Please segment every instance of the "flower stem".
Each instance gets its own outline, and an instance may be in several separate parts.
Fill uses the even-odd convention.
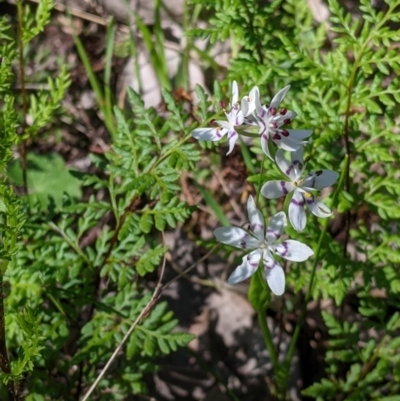
[[[261,330],[265,344],[268,350],[274,371],[275,373],[278,368],[278,358],[277,353],[274,346],[271,333],[267,323],[266,312],[267,308],[262,308],[264,309],[257,310],[257,315]]]
[[[256,198],[256,206],[258,209],[259,205],[259,199],[262,183],[262,175],[263,173],[266,156],[264,153],[261,163],[261,166],[259,176],[258,188]]]
[[[283,395],[286,393],[287,383],[289,378],[289,374],[291,362],[294,355],[295,349],[302,324],[304,320],[307,308],[307,305],[312,296],[316,272],[316,268],[318,264],[323,241],[328,228],[329,219],[325,219],[323,225],[315,253],[315,257],[308,288],[301,311],[300,316],[297,322],[291,341],[290,345],[283,364],[284,369],[281,391]],[[347,166],[349,159],[347,154],[344,159],[344,166],[336,189],[332,198],[332,204],[336,203],[337,198],[344,183],[346,174]]]
[[[272,336],[270,330],[268,326],[266,317],[266,313],[270,300],[270,291],[265,282],[263,275],[263,270],[261,265],[257,271],[254,278],[261,285],[263,289],[263,294],[259,297],[260,303],[253,303],[253,307],[254,307],[257,313],[258,319],[265,344],[270,356],[273,367],[275,373],[278,367],[278,357],[272,340]]]

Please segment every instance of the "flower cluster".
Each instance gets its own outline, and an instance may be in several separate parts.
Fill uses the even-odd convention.
[[[276,94],[268,107],[261,105],[258,86],[253,88],[248,96],[243,97],[241,104],[238,103],[239,95],[237,83],[234,81],[232,87],[232,99],[228,109],[224,111],[227,121],[218,120],[214,122],[218,125],[212,128],[199,128],[192,131],[192,135],[195,139],[210,141],[219,141],[227,134],[229,145],[229,149],[227,155],[231,153],[238,138],[239,132],[246,136],[246,129],[250,126],[258,128],[258,133],[261,139],[261,146],[265,154],[272,159],[268,145],[269,139],[281,149],[292,152],[301,148],[305,142],[304,139],[310,136],[313,131],[307,130],[294,130],[284,129],[283,127],[289,124],[297,115],[294,111],[290,111],[285,108],[279,109],[280,104],[291,86],[287,86]]]
[[[297,116],[296,112],[279,107],[291,86],[286,86],[274,96],[269,106],[261,105],[259,88],[255,87],[239,102],[239,93],[236,81],[232,85],[232,93],[231,104],[224,111],[227,121],[217,120],[214,127],[199,128],[192,131],[192,136],[198,140],[218,141],[227,136],[229,147],[227,155],[232,152],[239,135],[252,136],[249,132],[255,130],[261,141],[261,147],[266,156],[276,163],[283,175],[281,180],[274,180],[264,183],[260,190],[261,195],[268,199],[274,199],[291,194],[288,210],[289,221],[295,230],[302,231],[306,228],[306,208],[317,217],[328,217],[333,214],[324,204],[315,197],[314,192],[334,184],[339,176],[337,172],[326,170],[318,170],[305,175],[306,163],[303,158],[305,141],[311,134],[311,130],[292,130],[285,128]],[[248,278],[256,271],[261,261],[264,268],[266,280],[272,292],[277,295],[283,295],[285,284],[284,271],[272,255],[274,253],[290,261],[306,261],[314,252],[306,245],[294,240],[278,242],[286,225],[286,212],[279,212],[273,216],[266,231],[263,217],[250,195],[247,205],[250,227],[248,231],[237,227],[225,227],[216,229],[213,234],[221,242],[250,252],[243,257],[242,264],[236,268],[227,281],[231,284],[235,284]],[[285,152],[290,152],[290,162],[285,156]],[[277,150],[273,149],[275,144]]]

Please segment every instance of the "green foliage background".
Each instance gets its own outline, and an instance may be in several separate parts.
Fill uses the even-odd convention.
[[[7,385],[0,393],[0,399],[18,399],[36,400],[55,399],[72,400],[98,377],[98,366],[105,363],[121,339],[149,301],[151,292],[139,277],[154,272],[161,264],[166,248],[159,233],[190,216],[190,208],[179,200],[179,187],[176,183],[182,171],[193,167],[200,156],[194,145],[186,143],[191,134],[187,119],[168,92],[164,96],[170,110],[165,117],[158,116],[155,110],[145,110],[140,97],[131,91],[129,95],[132,109],[128,114],[116,108],[113,115],[117,129],[111,148],[103,157],[94,157],[93,162],[101,172],[101,176],[69,171],[59,155],[28,154],[26,162],[28,196],[16,196],[11,184],[24,186],[23,167],[15,161],[8,169],[14,145],[22,150],[26,139],[32,140],[51,122],[69,83],[68,73],[63,68],[56,79],[48,78],[48,90],[26,97],[15,97],[11,87],[16,78],[11,72],[12,63],[17,61],[18,45],[28,43],[42,30],[50,16],[51,2],[42,2],[34,15],[30,9],[19,4],[24,16],[22,24],[23,38],[14,36],[10,22],[6,17],[1,20],[2,38],[1,53],[5,62],[1,64],[1,156],[2,178],[0,191],[2,227],[1,254],[2,259],[1,278],[5,280],[9,289],[5,302],[5,323],[10,364],[8,370],[2,360],[0,378]],[[156,356],[170,353],[187,344],[194,336],[174,330],[178,323],[165,302],[159,302],[136,328],[118,362],[118,373],[104,379],[96,390],[102,400],[122,400],[127,394],[144,393],[146,389],[142,376],[157,369]],[[82,201],[82,188],[92,187],[92,194],[87,201]],[[82,244],[98,226],[101,230],[87,246]],[[95,194],[104,189],[107,193],[106,201],[98,201]],[[34,123],[28,126],[20,125],[27,114]],[[65,382],[54,379],[51,371],[69,379]],[[16,129],[23,126],[23,135],[16,135]],[[167,137],[173,129],[174,137]],[[72,360],[62,356],[73,355]]]

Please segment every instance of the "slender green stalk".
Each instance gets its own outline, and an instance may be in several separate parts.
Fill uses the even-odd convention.
[[[307,305],[312,296],[313,289],[317,266],[319,262],[319,258],[322,248],[322,244],[329,224],[329,220],[325,218],[317,246],[309,284],[303,305],[301,311],[300,316],[297,322],[291,342],[283,364],[285,370],[284,373],[283,385],[281,389],[283,396],[286,391],[289,374],[290,366],[294,353],[301,327],[303,323],[307,309]],[[337,198],[343,185],[345,179],[347,166],[349,159],[348,155],[345,155],[344,164],[337,188],[332,198],[332,204],[335,204]]]
[[[271,360],[275,372],[276,372],[278,367],[278,358],[277,353],[274,346],[271,333],[268,326],[266,318],[266,312],[267,308],[265,308],[265,309],[257,311],[257,315],[260,326],[264,341],[267,347]]]
[[[207,205],[211,208],[215,215],[223,226],[227,227],[231,225],[229,220],[225,215],[223,211],[209,191],[200,185],[196,185],[197,190],[198,189]]]
[[[252,162],[252,157],[249,150],[248,146],[244,143],[241,137],[239,137],[239,141],[243,159],[247,168],[251,174],[255,174],[255,168]]]
[[[111,105],[107,106],[107,100],[104,94],[100,84],[92,67],[91,63],[84,47],[78,35],[73,34],[73,38],[79,55],[83,64],[93,91],[95,95],[98,106],[103,116],[105,124],[112,137],[116,137],[117,133],[116,125],[114,121]],[[107,50],[110,51],[111,46],[108,42]],[[109,72],[105,71],[106,78],[108,73]],[[106,70],[109,68],[106,65]],[[111,36],[110,33],[109,40]]]
[[[263,173],[266,156],[265,154],[264,154],[262,159],[260,171],[258,186],[258,189],[256,197],[256,205],[258,208],[260,192],[261,191],[262,175]]]
[[[262,294],[260,295],[259,302],[251,302],[256,311],[259,322],[265,345],[269,353],[273,368],[275,372],[278,370],[278,356],[274,345],[272,340],[272,336],[266,320],[266,313],[268,306],[270,302],[270,291],[264,279],[263,274],[263,268],[262,263],[257,270],[256,274],[253,276],[252,280],[257,280],[260,285],[262,289]]]
[[[49,227],[53,230],[60,234],[62,237],[69,245],[88,265],[92,267],[92,263],[85,253],[82,250],[77,243],[73,240],[59,227],[54,223],[53,222],[49,222]]]
[[[106,52],[104,74],[104,111],[106,115],[105,120],[109,122],[112,122],[114,118],[113,115],[113,102],[114,104],[110,83],[111,77],[112,63],[114,47],[115,35],[115,27],[114,22],[112,19],[107,27],[106,40]]]
[[[171,82],[168,76],[167,64],[164,52],[164,46],[161,42],[162,31],[160,27],[155,27],[157,33],[156,38],[152,37],[151,33],[149,29],[144,23],[142,19],[135,13],[135,20],[137,27],[140,32],[142,36],[143,41],[149,54],[150,60],[160,84],[164,88],[170,91],[172,88]]]

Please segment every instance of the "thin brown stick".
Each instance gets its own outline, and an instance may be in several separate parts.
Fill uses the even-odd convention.
[[[210,256],[219,245],[216,245],[205,255],[195,263],[164,285],[161,285],[165,270],[166,260],[166,253],[164,256],[159,279],[152,296],[137,318],[132,324],[127,332],[121,341],[92,385],[85,394],[81,401],[87,401],[90,396],[101,380],[129,337],[140,322],[147,317],[160,297],[163,290],[186,274],[204,260]],[[163,242],[165,245],[165,237],[162,231]]]
[[[110,18],[104,18],[84,11],[78,8],[67,6],[59,2],[54,2],[54,9],[60,12],[64,12],[68,11],[71,15],[87,21],[89,21],[99,25],[106,26],[110,23]],[[28,0],[34,3],[39,4],[41,0]],[[126,27],[128,32],[128,27]]]
[[[165,290],[168,287],[174,282],[178,280],[180,278],[186,276],[186,274],[194,268],[200,263],[209,257],[220,245],[220,244],[213,246],[210,251],[197,261],[189,267],[178,274],[178,275],[162,286],[161,291]]]
[[[100,381],[104,376],[110,366],[119,353],[133,331],[136,327],[150,312],[160,297],[161,295],[162,286],[161,283],[164,275],[166,262],[165,254],[163,260],[159,279],[155,289],[151,298],[134,322],[132,324],[120,343],[116,348],[104,367],[98,376],[95,381],[89,389],[84,396],[81,401],[86,401],[92,393],[97,386]],[[162,231],[163,242],[165,245],[165,237]]]
[[[127,332],[119,344],[98,376],[95,381],[90,388],[83,397],[81,401],[86,401],[92,393],[96,387],[107,371],[111,364],[114,360],[133,331],[143,318],[150,312],[154,305],[157,301],[161,294],[159,285],[154,290],[152,297],[145,307],[134,322],[132,324]]]

